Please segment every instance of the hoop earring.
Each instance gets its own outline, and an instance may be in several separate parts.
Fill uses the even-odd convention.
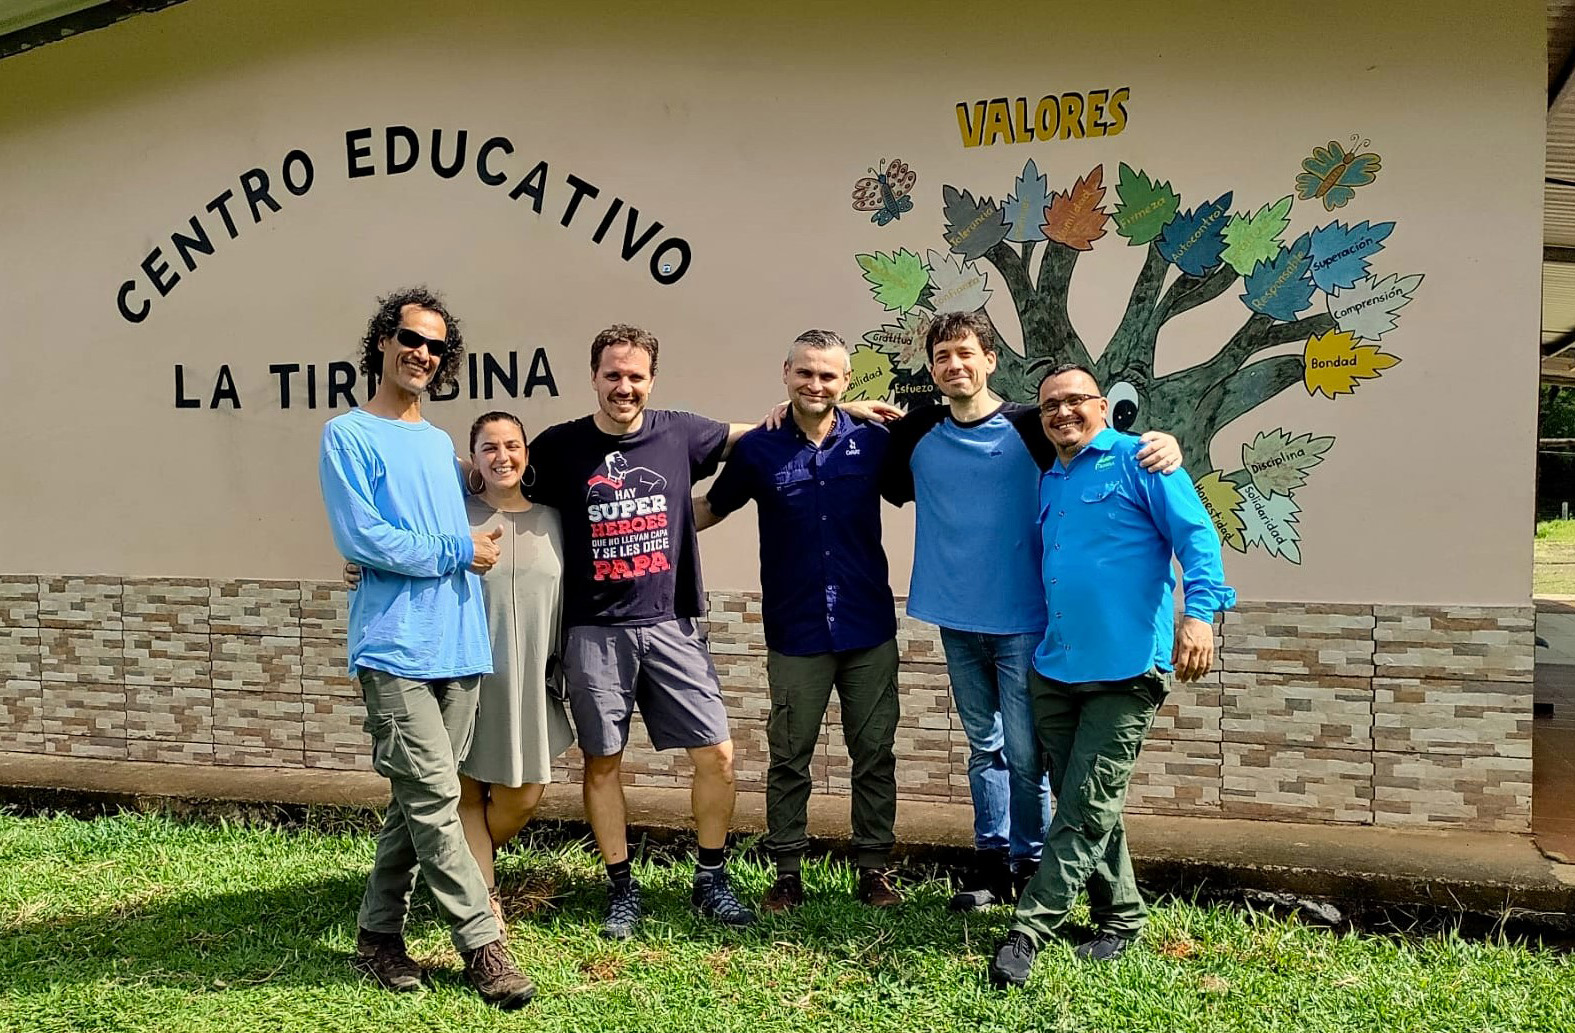
[[[525,488],[529,488],[534,486],[536,482],[536,472],[533,466],[528,464],[526,472],[529,474],[529,480],[521,479],[521,486]]]

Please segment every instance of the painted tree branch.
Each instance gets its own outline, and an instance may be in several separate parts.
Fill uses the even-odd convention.
[[[1045,271],[1048,267],[1053,274],[1050,290],[1036,290],[1030,282],[1020,254],[1003,241],[990,248],[984,255],[1000,272],[1006,282],[1022,325],[1024,356],[1029,359],[1046,358],[1089,364],[1087,350],[1069,319],[1066,308],[1067,286],[1078,252],[1054,242],[1049,242],[1041,260],[1041,281],[1045,280]]]
[[[1157,328],[1157,301],[1169,264],[1160,253],[1156,243],[1150,242],[1144,263],[1135,281],[1123,316],[1100,359],[1097,372],[1103,380],[1116,371],[1134,371],[1145,378],[1151,376]]]
[[[1303,380],[1305,369],[1303,357],[1299,355],[1283,355],[1269,358],[1245,366],[1228,377],[1218,388],[1219,403],[1212,424],[1216,431],[1290,386]]]
[[[1236,281],[1237,275],[1229,265],[1223,263],[1203,277],[1199,277],[1183,274],[1172,284],[1159,306],[1158,319],[1161,324],[1178,315],[1218,297]]]

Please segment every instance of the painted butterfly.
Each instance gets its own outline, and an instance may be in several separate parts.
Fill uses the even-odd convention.
[[[852,194],[852,206],[855,211],[872,211],[871,221],[883,227],[913,208],[912,198],[907,196],[916,181],[916,173],[897,157],[881,162],[879,168],[870,168],[871,176],[861,178],[855,183]]]
[[[1355,188],[1373,182],[1381,166],[1381,157],[1374,152],[1357,153],[1371,142],[1363,139],[1358,145],[1353,135],[1353,148],[1348,152],[1336,141],[1329,141],[1327,147],[1315,147],[1311,155],[1301,163],[1304,171],[1296,176],[1296,184],[1300,200],[1321,199],[1327,212],[1348,204],[1355,197]]]

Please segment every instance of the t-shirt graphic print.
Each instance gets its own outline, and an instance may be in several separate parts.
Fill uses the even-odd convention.
[[[667,477],[645,466],[629,467],[627,457],[620,451],[608,452],[601,466],[587,481],[586,501],[590,527],[593,578],[597,581],[623,580],[671,571],[672,566],[668,518]]]
[[[530,463],[538,475],[531,496],[560,510],[563,516],[565,625],[643,626],[683,617],[698,618],[705,612],[691,502],[693,484],[715,472],[727,443],[728,425],[689,413],[665,410],[645,410],[639,431],[623,435],[604,434],[589,416],[546,429],[530,443]]]

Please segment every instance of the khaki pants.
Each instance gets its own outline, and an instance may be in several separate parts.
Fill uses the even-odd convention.
[[[360,927],[374,932],[401,933],[418,870],[423,877],[440,913],[449,925],[455,948],[462,951],[474,949],[500,937],[488,903],[488,892],[479,869],[468,848],[458,816],[459,787],[457,765],[468,750],[474,726],[480,676],[419,682],[364,668],[358,674],[366,707],[365,727],[373,739],[373,769],[389,779],[392,793],[358,919]]]
[[[1044,751],[1056,807],[1047,833],[1040,868],[1023,892],[1012,928],[1028,934],[1040,945],[1058,929],[1085,884],[1096,929],[1135,939],[1145,923],[1147,911],[1136,884],[1121,818],[1127,787],[1143,740],[1168,690],[1170,675],[1153,670],[1128,681],[1077,683],[1053,682],[1034,672],[1029,681],[1037,734]]]
[[[860,867],[884,867],[893,847],[896,804],[894,741],[899,713],[897,690],[898,649],[894,640],[866,649],[799,657],[768,651],[767,671],[772,704],[767,726],[770,756],[767,778],[767,834],[762,844],[772,853],[779,873],[798,871],[807,845],[807,808],[813,785],[810,770],[833,687],[840,695],[844,739],[852,762],[851,843]]]

